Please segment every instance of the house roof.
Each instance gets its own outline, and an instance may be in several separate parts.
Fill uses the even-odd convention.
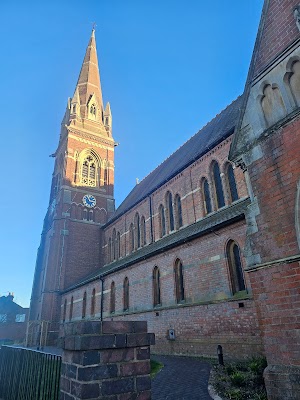
[[[210,150],[227,137],[232,134],[238,118],[242,97],[240,96],[206,125],[179,148],[138,184],[136,185],[117,209],[109,222],[108,220],[107,226],[123,214],[145,198],[170,179],[175,176]]]

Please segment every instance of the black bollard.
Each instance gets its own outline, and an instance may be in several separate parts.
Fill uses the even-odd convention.
[[[224,365],[223,352],[222,347],[221,345],[218,345],[217,349],[218,359],[219,365],[225,366]]]

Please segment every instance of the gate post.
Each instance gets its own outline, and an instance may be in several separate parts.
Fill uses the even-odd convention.
[[[102,399],[109,400],[126,400],[130,399],[143,400],[151,400],[150,359],[150,345],[154,344],[154,334],[147,333],[147,322],[141,321],[79,321],[64,324],[64,336],[59,340],[63,349],[60,388],[60,400]]]

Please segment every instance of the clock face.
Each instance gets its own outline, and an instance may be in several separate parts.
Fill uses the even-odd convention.
[[[93,195],[89,195],[88,194],[84,195],[83,199],[83,203],[86,207],[93,208],[96,204],[96,199]]]

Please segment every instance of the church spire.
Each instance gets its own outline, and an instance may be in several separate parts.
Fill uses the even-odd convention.
[[[69,106],[70,114],[70,124],[74,124],[78,127],[81,126],[86,129],[105,136],[111,136],[111,129],[106,128],[104,118],[104,111],[98,61],[95,36],[95,29],[93,28],[82,65],[74,94]]]
[[[93,28],[87,49],[85,55],[76,88],[79,92],[81,107],[86,106],[92,95],[94,94],[96,98],[99,108],[101,108],[101,112],[103,111],[103,107],[102,94],[100,80],[100,75],[99,71],[95,36],[95,32],[94,28]],[[85,115],[83,112],[83,118]]]

